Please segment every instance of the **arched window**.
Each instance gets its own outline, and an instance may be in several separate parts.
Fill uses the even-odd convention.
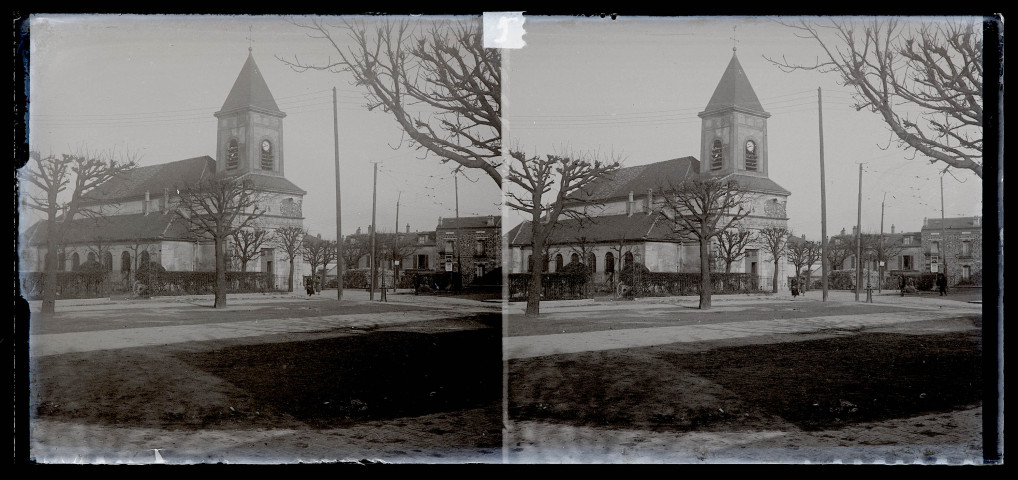
[[[129,251],[124,251],[121,256],[121,261],[120,272],[131,272],[131,259]]]
[[[104,270],[108,272],[112,271],[113,265],[113,260],[112,253],[108,251],[104,253],[103,260],[103,264]]]
[[[228,144],[226,159],[226,169],[231,170],[236,169],[239,165],[239,147],[237,139],[231,139]]]
[[[556,254],[555,261],[555,270],[556,272],[560,272],[562,270],[563,266],[563,256],[560,254]]]
[[[72,256],[72,271],[77,270],[80,264],[80,257],[79,255],[76,251]]]
[[[96,256],[94,252],[89,252],[87,255],[87,262],[96,262]]]
[[[759,150],[759,147],[755,140],[747,140],[745,147],[745,162],[746,170],[754,171],[757,170]]]
[[[266,139],[262,141],[261,146],[261,168],[264,170],[273,170],[274,166],[274,153],[273,151],[274,147],[270,141]]]
[[[139,257],[139,270],[145,269],[148,265],[150,258],[148,251],[142,251]]]
[[[572,253],[570,263],[571,263],[575,264],[580,262],[579,257],[580,256],[576,253]]]
[[[711,170],[717,170],[722,168],[723,164],[723,145],[721,139],[716,139],[712,145],[710,154],[711,158]]]
[[[604,269],[605,273],[613,273],[615,269],[615,261],[614,256],[612,252],[608,252],[605,256],[605,267]]]
[[[592,273],[596,272],[596,254],[592,252],[588,255],[587,267],[588,266],[590,272]]]
[[[632,252],[627,252],[624,256],[624,268],[627,267],[631,267],[633,264],[634,257]]]

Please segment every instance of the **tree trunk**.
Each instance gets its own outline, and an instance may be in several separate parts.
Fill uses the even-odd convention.
[[[772,283],[772,293],[777,293],[778,291],[779,277],[779,273],[778,269],[779,265],[779,261],[775,259],[774,266],[774,271]]]
[[[709,241],[701,236],[700,243],[700,288],[699,309],[711,309],[711,297],[712,287],[710,267],[710,262]]]
[[[226,281],[226,271],[225,258],[224,243],[221,239],[217,237],[214,244],[215,252],[216,272],[215,291],[215,299],[214,308],[223,308],[227,306],[226,295],[227,284]]]
[[[293,292],[293,284],[294,266],[294,262],[292,257],[289,262],[289,266],[288,287],[288,292]]]
[[[528,317],[535,317],[539,316],[542,285],[542,279],[544,267],[535,260],[532,262],[533,266],[528,284],[528,289],[527,304],[525,314]],[[541,255],[536,252],[543,252],[544,243],[543,239],[539,238],[538,228],[534,228],[534,238],[533,249],[531,258],[534,259],[534,255]],[[541,259],[542,263],[545,260]]]
[[[57,274],[58,254],[56,251],[56,243],[53,236],[54,232],[52,227],[55,221],[51,221],[48,226],[49,230],[47,237],[47,257],[44,269],[44,275],[42,313],[47,314],[55,313],[56,288],[57,284]]]

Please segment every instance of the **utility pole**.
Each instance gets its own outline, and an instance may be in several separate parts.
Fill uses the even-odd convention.
[[[878,268],[878,292],[882,292],[883,274],[884,271],[885,255],[883,248],[884,228],[884,216],[886,196],[886,192],[884,192],[881,207],[881,220],[878,256],[879,267]]]
[[[369,300],[374,300],[374,294],[376,282],[376,233],[377,229],[376,220],[377,179],[377,168],[378,162],[372,162],[374,165],[373,182],[372,205],[371,237],[370,274],[370,285]]]
[[[334,141],[335,163],[336,187],[336,205],[337,249],[337,300],[343,300],[343,285],[344,269],[343,242],[341,223],[341,200],[340,177],[339,152],[338,123],[337,90],[333,86],[334,127]]]
[[[825,180],[824,159],[823,129],[822,116],[822,101],[821,88],[818,87],[819,134],[820,156],[821,205],[822,227],[821,250],[822,256],[821,260],[822,266],[822,298],[825,303],[828,299],[828,265],[829,263],[827,249],[828,243],[827,232]]]
[[[855,300],[859,301],[861,289],[862,277],[861,237],[861,215],[862,193],[862,182],[863,164],[859,163],[859,183],[858,206],[858,211],[856,235],[857,250],[856,259],[856,279]]]
[[[392,251],[395,254],[400,247],[399,242],[400,235],[399,230],[399,207],[401,196],[401,190],[398,194],[396,206],[396,217],[394,235]],[[398,276],[397,262],[401,261],[393,258],[393,270],[394,274],[393,285],[393,293],[396,294],[396,289],[398,282],[397,278]]]
[[[454,172],[455,207],[456,223],[456,238],[455,245],[457,258],[456,261],[457,268],[456,268],[458,276],[457,276],[454,284],[457,295],[462,285],[462,280],[463,272],[461,260],[461,235],[459,218],[458,197],[458,175],[459,169],[457,168]]]
[[[943,179],[943,173],[942,171],[940,178],[941,208],[941,244],[940,252],[941,259],[941,263],[943,266],[943,273],[945,277],[945,286],[947,281],[947,273],[946,256],[947,249],[946,226],[944,211]]]

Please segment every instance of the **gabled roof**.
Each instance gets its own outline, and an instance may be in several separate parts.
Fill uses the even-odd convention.
[[[501,215],[495,215],[491,216],[480,216],[441,218],[436,230],[462,228],[500,228],[502,219]]]
[[[768,177],[763,177],[759,176],[736,173],[731,175],[731,178],[735,180],[742,190],[753,192],[778,194],[786,196],[791,195],[791,193],[779,185]]]
[[[163,194],[163,189],[181,185],[196,183],[214,174],[216,167],[215,160],[208,156],[201,156],[173,162],[136,168],[112,179],[90,191],[82,198],[89,203],[110,201],[144,196],[147,191],[155,198]]]
[[[663,241],[678,242],[680,237],[673,233],[666,219],[659,214],[636,213],[632,215],[625,214],[596,217],[582,220],[574,219],[564,219],[557,222],[547,240],[547,245],[587,243],[606,243],[624,240],[628,242],[647,241]],[[523,222],[512,230],[507,236],[510,245],[529,246],[532,242],[531,222]]]
[[[973,217],[958,217],[944,218],[943,221],[939,218],[927,218],[921,231],[937,231],[945,229],[955,229],[976,230],[981,229],[981,217],[977,216]]]
[[[706,107],[701,114],[718,110],[729,108],[743,109],[762,113],[766,113],[752,87],[734,51],[731,60]]]
[[[253,55],[249,51],[249,55],[219,113],[245,108],[253,108],[265,111],[281,113],[271,93],[254,60]]]
[[[173,211],[167,213],[157,212],[146,214],[117,215],[104,217],[75,219],[65,226],[62,243],[67,244],[88,244],[100,238],[105,242],[117,242],[139,240],[153,240],[164,239],[193,240],[194,238],[187,229],[186,222]],[[32,245],[42,245],[46,243],[48,224],[41,220],[26,232],[26,241]]]
[[[238,177],[239,180],[250,181],[255,189],[269,191],[305,195],[307,192],[303,190],[284,177],[278,176],[260,174],[252,172],[248,172]]]
[[[569,195],[570,200],[597,202],[602,202],[614,199],[627,198],[631,191],[636,196],[646,195],[649,190],[660,192],[672,186],[676,186],[683,182],[689,175],[696,175],[699,171],[700,162],[693,157],[689,156],[643,165],[621,168],[612,175],[604,177],[595,181],[588,187]]]

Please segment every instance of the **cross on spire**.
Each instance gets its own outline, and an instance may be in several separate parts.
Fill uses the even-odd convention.
[[[249,34],[247,38],[249,41],[249,53],[253,51],[253,45],[252,30],[252,26],[249,25]]]
[[[737,49],[737,43],[739,42],[736,37],[736,33],[737,25],[732,25],[733,34],[730,38],[733,42],[733,51],[734,53]]]

